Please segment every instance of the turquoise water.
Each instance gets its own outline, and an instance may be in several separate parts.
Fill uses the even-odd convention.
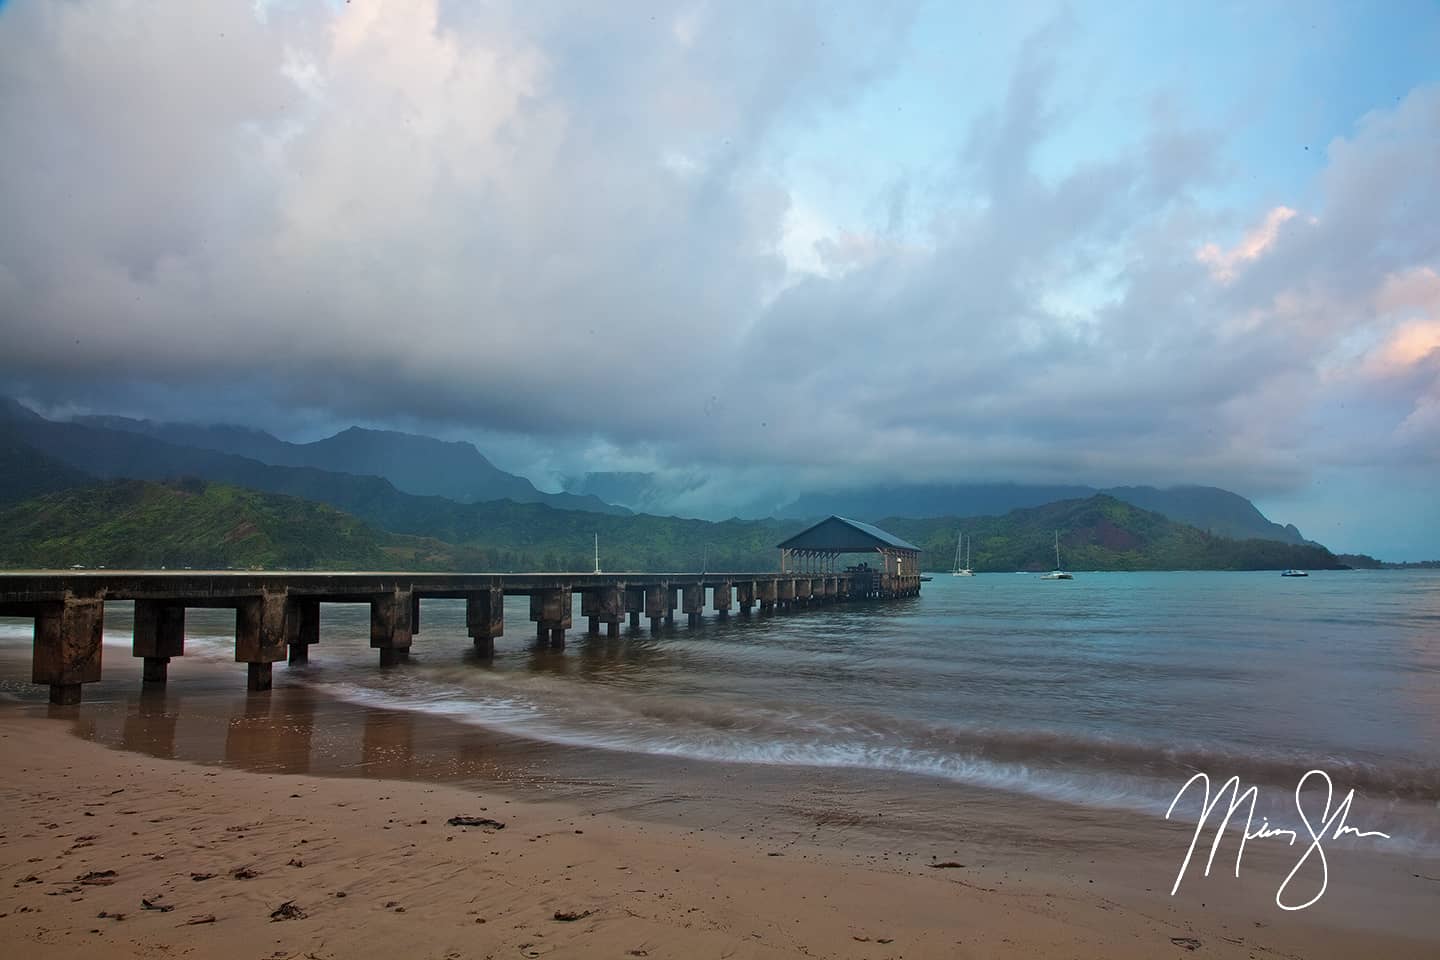
[[[700,627],[592,639],[575,630],[564,652],[535,648],[524,600],[507,603],[507,631],[493,663],[478,661],[466,648],[463,602],[425,601],[412,664],[386,671],[375,667],[365,606],[324,606],[321,642],[307,668],[277,667],[277,681],[369,706],[436,715],[544,741],[655,758],[853,770],[873,783],[873,773],[929,778],[1076,803],[1159,814],[1191,772],[1240,777],[1283,799],[1306,769],[1325,768],[1341,791],[1356,787],[1368,826],[1393,830],[1406,842],[1433,849],[1440,838],[1440,575],[1425,571],[1319,573],[1291,580],[1274,573],[1078,573],[1075,581],[1044,581],[1030,574],[937,575],[916,600],[819,608],[771,618],[706,619]],[[190,611],[185,665],[212,659],[231,674],[233,614]],[[107,609],[107,644],[129,646],[128,610],[118,603]],[[0,631],[5,646],[28,643],[28,623],[10,620]]]

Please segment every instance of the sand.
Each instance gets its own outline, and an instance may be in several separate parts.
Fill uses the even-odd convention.
[[[1267,903],[1274,874],[1258,867],[1245,884],[1198,883],[1180,898],[1142,887],[1136,877],[1166,876],[1182,850],[1170,843],[1146,869],[1047,872],[1044,842],[1017,849],[1009,863],[934,868],[933,862],[967,863],[965,849],[887,860],[827,845],[688,829],[443,784],[248,773],[111,750],[71,735],[65,722],[12,711],[0,713],[5,821],[0,838],[0,927],[8,955],[29,957],[404,958],[559,957],[1106,957],[1434,957],[1440,954],[1440,932],[1425,926],[1440,898],[1440,883],[1408,875],[1394,862],[1380,888],[1402,884],[1395,932],[1371,904],[1350,912],[1372,922],[1353,922],[1334,909],[1283,914]],[[491,818],[504,828],[449,826],[454,815]]]

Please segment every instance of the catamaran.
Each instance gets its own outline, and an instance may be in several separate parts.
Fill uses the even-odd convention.
[[[1073,575],[1065,571],[1061,568],[1059,547],[1058,542],[1058,529],[1055,533],[1055,543],[1056,565],[1055,570],[1050,573],[1042,575],[1041,579],[1046,580],[1073,580]]]
[[[965,535],[961,533],[957,542],[957,547],[954,570],[952,572],[952,576],[963,577],[975,576],[971,568],[969,554],[969,546],[965,547],[965,560],[963,568],[961,565],[961,548],[965,541]]]

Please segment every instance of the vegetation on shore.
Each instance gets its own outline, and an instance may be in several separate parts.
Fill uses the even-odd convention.
[[[1323,546],[1254,539],[1236,540],[1173,521],[1102,493],[1085,499],[1061,501],[996,517],[909,519],[893,518],[881,521],[881,527],[922,547],[922,566],[928,570],[948,570],[953,563],[958,534],[963,530],[972,543],[971,562],[976,571],[1043,571],[1055,566],[1055,533],[1059,533],[1062,567],[1084,571],[1179,570],[1345,569],[1345,565]]]
[[[1347,566],[1355,569],[1376,570],[1440,569],[1440,560],[1433,560],[1413,562],[1392,562],[1382,561],[1366,554],[1341,554],[1336,557]]]
[[[196,479],[167,482],[115,480],[61,490],[0,510],[0,567],[155,567],[515,571],[592,569],[594,536],[600,537],[602,568],[612,571],[766,570],[776,567],[775,544],[807,526],[802,521],[705,521],[641,515],[627,517],[558,510],[542,505],[505,501],[453,506],[451,538],[426,535],[433,527],[385,529],[322,503]],[[972,565],[979,571],[1047,570],[1054,565],[1053,532],[1060,532],[1063,565],[1076,570],[1337,568],[1343,565],[1323,547],[1218,537],[1100,494],[988,518],[882,519],[879,525],[921,546],[924,569],[945,571],[953,562],[956,534],[963,528],[973,539]]]
[[[166,567],[331,567],[353,569],[381,567],[386,559],[379,536],[364,524],[331,508],[295,498],[273,496],[202,481],[185,481],[169,484],[122,480],[69,489],[34,499],[0,513],[0,560],[5,566],[62,568],[74,565],[140,568]]]

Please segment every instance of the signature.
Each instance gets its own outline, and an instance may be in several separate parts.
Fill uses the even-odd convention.
[[[1349,834],[1358,837],[1391,839],[1385,832],[1361,830],[1346,824],[1355,792],[1352,788],[1332,810],[1335,792],[1331,779],[1325,771],[1314,769],[1301,776],[1295,790],[1295,806],[1309,838],[1308,846],[1278,888],[1275,898],[1276,906],[1289,911],[1302,910],[1314,904],[1325,894],[1328,884],[1328,863],[1323,843]],[[1245,822],[1235,860],[1234,875],[1238,878],[1246,843],[1254,839],[1286,838],[1291,847],[1302,839],[1299,831],[1271,826],[1263,816],[1258,827],[1253,826],[1259,788],[1253,785],[1241,791],[1239,776],[1232,776],[1222,784],[1212,799],[1210,778],[1205,772],[1194,774],[1180,789],[1165,814],[1169,820],[1176,806],[1193,785],[1202,783],[1204,791],[1203,808],[1196,823],[1195,831],[1171,891],[1172,897],[1178,891],[1204,829],[1228,791],[1230,795],[1228,808],[1216,827],[1204,873],[1208,877],[1222,838],[1235,813],[1248,802]],[[1285,895],[1301,869],[1313,859],[1317,859],[1320,878],[1319,891],[1303,903],[1292,903]],[[1312,821],[1302,795],[1306,784],[1313,778],[1319,778],[1324,784],[1324,805],[1319,811],[1319,820]]]

